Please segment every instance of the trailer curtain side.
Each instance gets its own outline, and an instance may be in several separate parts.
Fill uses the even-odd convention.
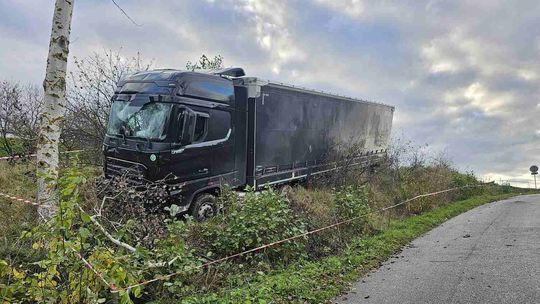
[[[268,82],[258,88],[258,95],[248,99],[248,165],[248,184],[257,187],[303,178],[336,168],[336,156],[349,150],[357,150],[357,155],[367,160],[385,154],[390,136],[394,108],[390,106],[292,87]]]

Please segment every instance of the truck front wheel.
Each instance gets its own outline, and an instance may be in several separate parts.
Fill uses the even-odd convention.
[[[214,195],[207,193],[202,194],[198,195],[191,205],[191,216],[197,221],[203,221],[217,215],[218,211],[218,207],[216,199]]]

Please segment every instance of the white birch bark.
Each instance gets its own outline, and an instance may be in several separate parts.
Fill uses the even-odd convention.
[[[44,104],[41,116],[37,152],[38,200],[40,204],[37,211],[43,218],[48,219],[56,212],[58,201],[57,183],[59,166],[58,148],[61,126],[65,111],[66,99],[66,72],[69,49],[69,39],[74,0],[56,0],[55,4],[45,78],[43,83],[44,91]]]

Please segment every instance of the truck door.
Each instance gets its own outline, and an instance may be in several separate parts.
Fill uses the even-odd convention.
[[[231,111],[226,108],[209,108],[197,106],[190,106],[190,109],[196,114],[193,122],[193,135],[191,143],[171,151],[170,171],[184,181],[189,181],[213,177],[230,172],[234,170],[234,136],[231,121]]]
[[[210,148],[212,160],[212,175],[222,175],[234,171],[235,167],[234,139],[235,135],[234,129],[232,123],[232,118],[233,114],[231,109],[218,107],[209,110],[210,118],[208,128],[208,133],[204,143],[206,145]]]
[[[170,161],[167,162],[168,168],[164,168],[165,171],[169,171],[183,181],[193,180],[209,176],[212,165],[208,149],[200,145],[206,136],[208,131],[209,114],[201,111],[197,111],[197,109],[189,108],[194,114],[193,121],[187,122],[185,120],[186,115],[181,112],[188,110],[181,110],[179,117],[176,123],[179,125],[180,133],[186,128],[191,128],[192,137],[191,141],[176,149],[171,150]]]

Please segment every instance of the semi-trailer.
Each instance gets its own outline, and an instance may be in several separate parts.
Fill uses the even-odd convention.
[[[342,162],[330,156],[352,147],[358,150],[353,159],[346,160],[349,165],[370,166],[380,162],[386,153],[391,130],[394,106],[341,96],[247,76],[241,68],[231,68],[216,71],[200,72],[163,69],[135,73],[120,81],[112,98],[112,105],[103,145],[105,178],[128,177],[131,184],[138,186],[159,181],[164,185],[168,203],[178,205],[182,212],[188,212],[199,221],[217,213],[216,196],[225,185],[234,189],[242,189],[248,186],[259,189],[268,185],[274,185],[309,179],[314,176],[340,168]]]

